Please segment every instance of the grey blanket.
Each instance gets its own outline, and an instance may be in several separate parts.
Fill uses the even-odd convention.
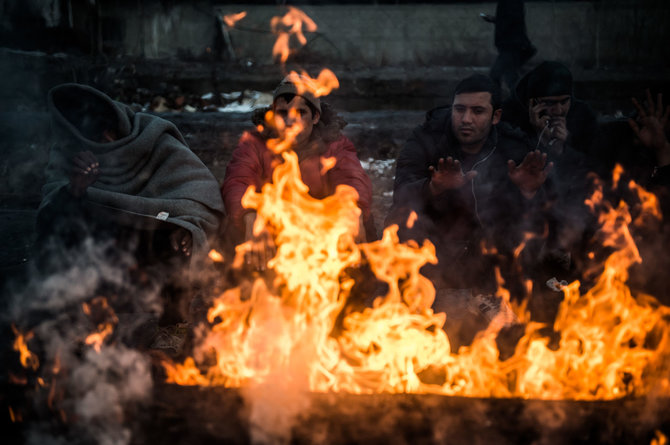
[[[208,251],[208,237],[215,235],[223,215],[223,206],[218,183],[209,170],[189,148],[175,125],[154,115],[132,111],[128,106],[113,100],[98,90],[80,84],[63,84],[49,91],[48,103],[56,139],[51,151],[47,168],[41,208],[47,206],[58,191],[69,184],[68,172],[70,160],[75,153],[88,150],[96,156],[100,164],[100,175],[96,182],[88,188],[85,199],[94,206],[104,206],[109,210],[106,214],[117,215],[120,225],[130,220],[137,220],[141,226],[141,220],[154,219],[162,212],[168,213],[166,221],[189,230],[192,235],[194,255]],[[96,130],[103,127],[113,129],[118,139],[111,142],[102,142]]]

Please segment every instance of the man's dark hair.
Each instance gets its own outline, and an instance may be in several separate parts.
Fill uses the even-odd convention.
[[[455,89],[454,96],[464,93],[469,93],[488,92],[491,96],[491,102],[494,111],[501,108],[502,100],[500,88],[490,77],[482,74],[475,74],[466,78],[459,82]]]

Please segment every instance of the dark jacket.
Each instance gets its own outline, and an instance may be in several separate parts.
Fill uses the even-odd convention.
[[[428,272],[439,286],[458,287],[492,287],[492,265],[481,255],[482,241],[492,245],[502,254],[511,253],[521,240],[523,232],[536,226],[534,211],[546,198],[542,188],[532,200],[526,200],[509,178],[506,162],[510,159],[520,163],[528,151],[523,135],[504,124],[494,126],[482,150],[476,155],[468,155],[461,150],[451,130],[451,109],[446,107],[433,110],[427,114],[426,122],[415,129],[398,157],[394,189],[394,202],[387,220],[387,225],[394,223],[400,226],[399,235],[402,240],[413,239],[419,242],[428,239],[435,244],[439,263],[437,272]],[[438,165],[438,159],[450,156],[461,161],[465,171],[475,169],[478,173],[471,183],[457,190],[449,190],[434,198],[428,188],[430,178],[429,167]],[[408,228],[406,222],[411,211],[417,212],[418,219],[412,228]]]

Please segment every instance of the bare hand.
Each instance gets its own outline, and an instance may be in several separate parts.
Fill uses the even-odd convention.
[[[429,184],[430,190],[433,196],[437,196],[447,190],[456,189],[460,188],[474,178],[478,172],[470,171],[464,175],[461,166],[460,161],[455,160],[451,157],[446,158],[446,162],[444,158],[439,158],[437,169],[430,165],[429,170],[431,177]]]
[[[513,160],[508,160],[508,170],[509,176],[512,181],[519,189],[524,196],[528,199],[532,198],[538,190],[544,183],[553,166],[553,162],[546,163],[547,155],[537,150],[528,153],[518,167]]]
[[[531,99],[531,106],[529,109],[529,120],[531,124],[537,131],[541,131],[545,128],[549,126],[550,118],[547,107],[543,102],[538,102],[534,99]]]
[[[171,233],[169,237],[171,246],[173,250],[181,252],[186,256],[190,256],[192,247],[192,237],[191,232],[183,228],[179,228]]]
[[[267,262],[275,256],[276,252],[276,247],[272,236],[266,228],[256,236],[253,232],[253,228],[256,216],[256,213],[247,213],[244,218],[245,226],[245,240],[250,243],[250,249],[246,252],[245,259],[246,264],[259,271],[266,271]]]
[[[654,104],[650,91],[646,89],[647,103],[646,110],[634,97],[632,101],[638,112],[637,120],[629,119],[628,122],[637,137],[642,144],[655,150],[657,156],[657,160],[660,165],[665,165],[670,163],[670,144],[666,138],[664,129],[667,124],[670,113],[670,105],[663,111],[662,93],[658,93],[656,104]]]
[[[89,151],[75,153],[71,161],[70,172],[70,179],[69,190],[71,194],[77,197],[83,196],[86,191],[86,189],[96,181],[100,174],[99,167],[99,163],[96,157]]]
[[[562,150],[568,137],[569,133],[566,126],[566,120],[564,116],[550,117],[548,129],[548,141],[547,145],[553,150],[560,153]]]

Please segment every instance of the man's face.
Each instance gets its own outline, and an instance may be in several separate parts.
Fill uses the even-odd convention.
[[[562,117],[566,117],[571,105],[571,95],[559,95],[557,96],[548,96],[531,99],[531,107],[536,106],[542,110],[549,118]]]
[[[282,97],[278,98],[274,104],[274,122],[281,138],[294,137],[293,145],[297,146],[309,140],[314,125],[318,123],[320,116],[318,112],[313,115],[305,99],[301,96],[296,95],[289,103]]]
[[[502,110],[499,109],[494,111],[491,102],[491,94],[487,92],[476,92],[472,93],[463,93],[456,95],[452,104],[452,130],[462,149],[473,151],[478,151],[486,140],[491,130],[491,127],[499,122]]]

